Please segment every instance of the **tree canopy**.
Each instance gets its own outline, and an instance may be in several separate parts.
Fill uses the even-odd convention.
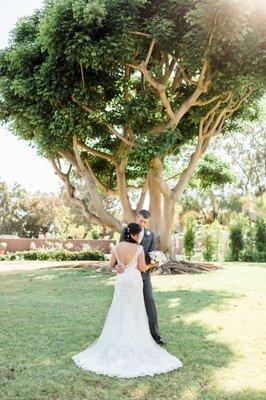
[[[57,173],[66,184],[69,195],[83,210],[84,214],[90,221],[119,230],[122,224],[105,209],[101,194],[119,196],[125,220],[129,221],[143,204],[145,194],[149,191],[151,209],[157,222],[153,225],[158,234],[158,218],[172,214],[173,206],[184,190],[200,156],[205,152],[211,138],[224,129],[231,130],[239,117],[251,119],[256,117],[256,103],[263,93],[265,82],[265,8],[260,0],[240,0],[179,0],[46,0],[43,8],[29,17],[22,18],[15,27],[10,38],[10,45],[0,53],[0,117],[3,122],[8,122],[17,135],[34,143],[40,154],[50,159]],[[175,187],[170,188],[163,177],[163,169],[169,155],[178,155],[184,143],[195,143],[195,150]],[[74,169],[76,176],[85,181],[91,206],[89,210],[83,199],[77,197],[71,178]],[[140,190],[139,200],[134,210],[127,194],[134,185]],[[68,172],[62,168],[62,159],[70,166]]]

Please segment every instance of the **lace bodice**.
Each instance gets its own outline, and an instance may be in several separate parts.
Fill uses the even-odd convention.
[[[124,266],[125,268],[129,268],[136,267],[138,263],[138,258],[142,251],[143,251],[143,247],[140,245],[138,245],[137,249],[133,256],[131,258],[129,262],[125,264],[122,263],[118,256],[116,246],[114,246],[112,247],[119,266]]]

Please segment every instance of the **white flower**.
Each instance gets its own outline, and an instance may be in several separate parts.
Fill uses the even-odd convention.
[[[146,231],[146,235],[148,236],[152,233],[150,231]]]
[[[151,261],[157,263],[158,265],[159,266],[165,263],[167,260],[163,252],[161,251],[154,250],[154,251],[148,253],[151,259]]]

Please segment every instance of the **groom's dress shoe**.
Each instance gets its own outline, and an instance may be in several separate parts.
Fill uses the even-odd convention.
[[[161,345],[165,345],[167,343],[166,340],[165,340],[161,338],[160,338],[156,340],[157,343]]]

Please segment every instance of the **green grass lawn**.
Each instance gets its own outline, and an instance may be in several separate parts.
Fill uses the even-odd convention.
[[[84,349],[97,338],[101,331],[113,294],[114,277],[111,273],[80,269],[55,269],[13,274],[0,274],[0,399],[9,400],[21,399],[26,400],[67,400],[139,399],[208,400],[266,400],[265,381],[265,330],[266,271],[265,264],[223,264],[224,269],[208,274],[173,276],[152,276],[162,336],[168,340],[167,350],[181,359],[184,365],[180,370],[145,378],[123,379],[106,377],[87,372],[75,366],[70,356]]]

